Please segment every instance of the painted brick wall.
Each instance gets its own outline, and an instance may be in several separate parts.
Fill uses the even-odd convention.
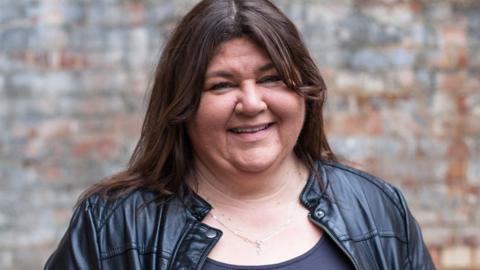
[[[301,30],[327,81],[330,93],[326,112],[328,133],[335,150],[347,161],[384,178],[402,189],[415,215],[423,227],[424,235],[439,269],[480,269],[480,2],[472,0],[357,0],[332,0],[304,1],[280,0],[276,2],[296,23]],[[164,40],[180,16],[197,1],[177,0],[103,0],[99,1],[49,0],[2,0],[0,8],[0,269],[39,269],[57,244],[65,230],[76,198],[85,187],[124,166],[138,136],[145,104],[143,97]]]

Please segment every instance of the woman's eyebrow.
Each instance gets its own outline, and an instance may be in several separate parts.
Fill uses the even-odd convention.
[[[206,78],[215,77],[221,77],[230,79],[234,77],[235,76],[231,73],[226,71],[213,71],[206,74]]]
[[[266,64],[257,69],[258,72],[261,73],[267,71],[271,69],[275,69],[275,66],[270,62]]]
[[[226,71],[220,70],[218,71],[213,71],[206,74],[206,78],[216,77],[220,77],[230,79],[231,79],[235,76],[231,73]],[[262,73],[269,70],[273,69],[276,67],[270,62],[264,65],[263,65],[257,69],[257,73]]]

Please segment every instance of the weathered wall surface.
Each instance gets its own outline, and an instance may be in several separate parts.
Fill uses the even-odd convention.
[[[328,133],[335,150],[347,160],[385,179],[403,189],[412,210],[422,226],[428,244],[439,269],[480,269],[480,1],[323,0],[313,1],[275,1],[299,26],[328,83],[330,93],[326,112]],[[143,97],[164,40],[178,19],[195,1],[139,0],[65,1],[49,0],[2,0],[0,8],[0,269],[38,269],[53,250],[66,228],[75,199],[85,187],[124,166],[138,137],[144,106]]]

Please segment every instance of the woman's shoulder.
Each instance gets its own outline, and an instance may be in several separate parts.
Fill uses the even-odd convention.
[[[322,163],[321,169],[323,176],[323,180],[327,182],[326,190],[331,202],[330,213],[332,219],[337,220],[342,220],[342,222],[336,224],[337,230],[341,231],[340,235],[347,235],[351,239],[362,240],[375,235],[382,237],[395,237],[406,243],[408,234],[405,228],[407,223],[408,209],[402,195],[398,189],[384,180],[358,169],[353,168],[343,164],[330,162],[328,163]]]
[[[169,238],[164,238],[172,240],[179,237],[189,217],[182,200],[175,196],[159,197],[155,192],[139,189],[120,196],[106,196],[95,193],[83,199],[76,208],[70,224],[69,235],[86,234],[94,235],[100,252],[100,258],[110,258],[129,250],[145,253],[161,253],[162,257],[168,257],[173,251],[173,245],[163,242],[165,232],[169,232]]]
[[[433,267],[422,237],[420,227],[413,216],[402,193],[398,188],[382,179],[358,169],[334,162],[320,162],[323,179],[328,183],[326,189],[331,198],[329,209],[329,225],[333,226],[335,234],[340,238],[346,241],[359,242],[369,241],[373,246],[378,244],[378,237],[382,239],[381,244],[385,254],[397,255],[399,251],[407,252],[408,262],[412,268],[418,269],[423,266],[429,269]],[[358,245],[364,252],[369,250],[364,250],[365,245]]]
[[[155,192],[139,189],[120,196],[109,196],[93,193],[83,198],[76,207],[68,228],[57,249],[47,263],[46,269],[70,269],[65,265],[80,265],[97,269],[96,264],[110,260],[123,264],[128,256],[116,256],[128,253],[133,256],[140,254],[157,254],[164,264],[173,252],[175,240],[179,238],[187,220],[182,201],[173,196],[159,198]],[[165,238],[165,232],[170,233]]]
[[[177,208],[173,211],[177,211],[184,206],[181,201],[174,196],[158,196],[155,192],[143,189],[138,189],[119,196],[114,196],[97,193],[92,194],[87,197],[82,199],[78,204],[76,208],[76,212],[87,212],[90,219],[95,223],[97,231],[101,231],[105,226],[128,222],[135,220],[135,222],[142,220],[150,220],[155,219],[159,220],[164,216],[166,211],[170,212],[172,210],[166,208]]]
[[[333,189],[337,189],[337,188],[350,190],[355,193],[368,194],[372,195],[375,194],[390,199],[394,203],[401,203],[400,200],[404,198],[398,188],[384,179],[364,171],[339,162],[321,162],[321,166],[324,176]]]

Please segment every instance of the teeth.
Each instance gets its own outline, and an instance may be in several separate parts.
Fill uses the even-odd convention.
[[[254,128],[234,128],[230,130],[234,132],[235,133],[252,133],[260,131],[265,129],[268,128],[269,125],[268,124],[266,125]]]

